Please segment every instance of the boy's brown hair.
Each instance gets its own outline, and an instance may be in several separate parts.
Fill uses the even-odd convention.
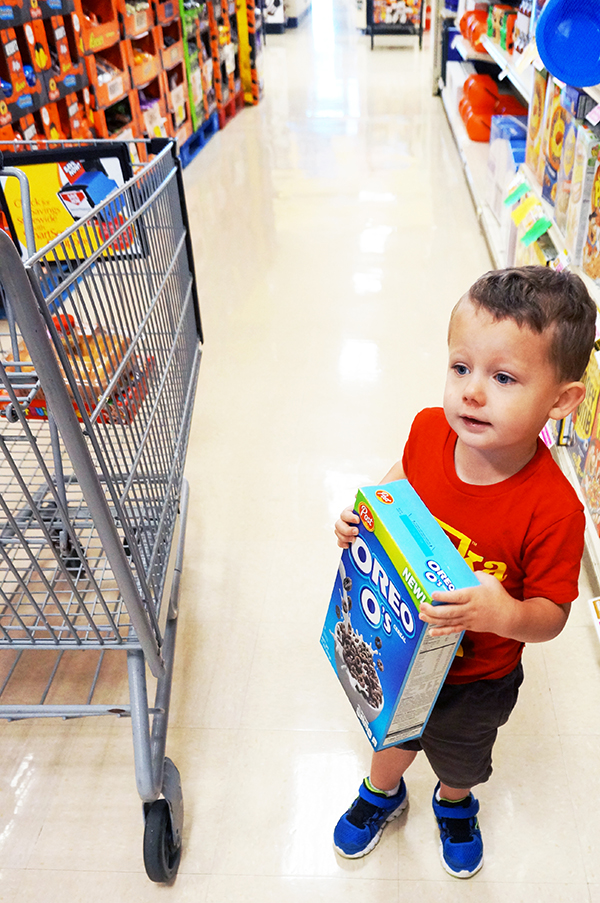
[[[497,320],[509,318],[539,334],[548,329],[552,330],[549,347],[550,360],[556,370],[559,381],[580,381],[588,362],[595,340],[596,307],[583,281],[569,270],[557,271],[541,266],[526,266],[490,271],[479,278],[469,290],[468,296],[475,305],[484,308]]]

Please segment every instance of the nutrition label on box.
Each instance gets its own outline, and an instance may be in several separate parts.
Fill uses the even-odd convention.
[[[432,696],[437,690],[454,655],[458,638],[457,634],[433,638],[428,630],[424,636],[395,713],[391,722],[385,743],[398,742],[414,736],[416,731],[422,726],[429,713]]]

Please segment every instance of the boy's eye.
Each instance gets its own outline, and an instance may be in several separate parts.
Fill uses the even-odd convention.
[[[466,375],[469,371],[467,366],[458,362],[451,367],[458,376],[462,376]]]
[[[513,383],[516,381],[512,377],[505,373],[498,373],[495,378],[501,385],[508,385]]]

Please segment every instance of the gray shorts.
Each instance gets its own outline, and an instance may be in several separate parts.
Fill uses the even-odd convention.
[[[498,728],[506,723],[517,701],[519,688],[523,681],[523,669],[520,663],[511,673],[501,678],[456,685],[444,683],[422,737],[398,745],[398,748],[416,751],[424,751],[438,779],[448,786],[456,788],[470,788],[488,780],[492,772],[492,749],[497,736]]]

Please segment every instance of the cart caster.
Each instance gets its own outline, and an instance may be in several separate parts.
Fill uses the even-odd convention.
[[[143,847],[145,869],[150,880],[159,883],[167,883],[175,877],[179,866],[181,855],[181,840],[175,841],[170,810],[167,800],[163,799],[158,799],[149,806],[146,816]]]

